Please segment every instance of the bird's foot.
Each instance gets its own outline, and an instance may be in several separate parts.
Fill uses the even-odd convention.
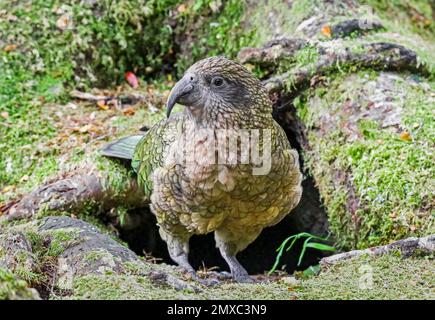
[[[207,287],[215,286],[221,283],[220,282],[218,279],[204,279],[198,276],[196,272],[192,273],[194,274],[190,273],[190,274],[192,278],[193,279],[199,283]]]
[[[246,273],[237,273],[234,275],[226,271],[216,272],[218,271],[207,271],[207,276],[212,276],[216,278],[216,281],[224,281],[233,280],[240,283],[255,283],[256,281]]]
[[[254,283],[254,281],[249,275],[247,271],[239,264],[233,264],[231,269],[232,271],[232,273],[231,273],[234,280],[239,283]]]
[[[255,281],[247,274],[239,275],[241,274],[237,274],[233,275],[233,278],[236,282],[241,283],[255,283]]]
[[[206,271],[207,275],[210,275],[215,277],[220,280],[231,280],[233,279],[232,274],[226,271],[220,271],[222,272],[214,271]]]
[[[184,271],[187,272],[191,279],[199,283],[204,286],[209,287],[218,285],[221,282],[217,279],[204,279],[198,276],[198,274],[194,271],[193,267],[192,269],[189,269],[183,268]]]

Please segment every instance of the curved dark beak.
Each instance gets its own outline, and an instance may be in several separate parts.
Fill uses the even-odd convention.
[[[179,101],[182,105],[182,98],[190,93],[194,88],[194,86],[190,77],[185,76],[178,82],[176,84],[172,89],[168,98],[167,103],[167,117],[169,117],[175,104]]]

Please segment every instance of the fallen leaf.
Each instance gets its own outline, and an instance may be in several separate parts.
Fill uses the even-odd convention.
[[[138,79],[134,73],[129,71],[125,73],[125,78],[129,85],[133,88],[137,88],[139,85]]]
[[[403,131],[400,135],[400,139],[404,141],[411,141],[412,139],[410,133],[407,131]]]
[[[6,52],[10,52],[15,50],[17,47],[18,46],[13,44],[9,44],[5,46],[3,50]]]
[[[80,130],[77,130],[81,133],[85,133],[90,131],[91,127],[91,125],[87,124],[89,125],[86,125],[78,129]]]
[[[332,36],[332,32],[330,27],[327,25],[326,25],[322,27],[321,32],[324,35],[328,37],[331,37]]]
[[[11,185],[4,187],[2,190],[3,193],[7,193],[8,192],[13,191],[17,188],[16,187],[15,185]]]
[[[70,27],[70,26],[72,22],[71,17],[68,15],[63,15],[56,21],[56,25],[58,29],[64,30]]]
[[[247,63],[243,65],[248,69],[248,70],[252,72],[254,70],[255,66],[255,65]]]
[[[186,4],[182,4],[177,7],[177,11],[180,13],[184,13],[187,9],[187,8]]]
[[[134,108],[130,107],[127,108],[122,111],[124,115],[128,116],[132,116],[136,113],[135,112]]]
[[[108,110],[109,109],[108,105],[107,105],[105,100],[99,100],[98,102],[97,100],[97,105],[100,109],[104,110]]]
[[[4,119],[8,119],[9,117],[9,113],[7,112],[1,112],[0,116],[1,114],[1,118],[2,116]]]
[[[375,105],[376,104],[372,101],[371,101],[367,104],[367,108],[370,109],[372,109]]]
[[[21,177],[20,182],[25,182],[29,180],[29,176],[27,175],[23,175],[25,176]]]
[[[9,15],[6,17],[9,23],[10,22],[14,22],[18,21],[18,17],[14,15],[10,14],[12,15]]]
[[[313,77],[312,77],[310,81],[310,86],[313,87],[318,84],[323,82],[327,79],[326,78],[325,76],[321,76],[317,75]]]

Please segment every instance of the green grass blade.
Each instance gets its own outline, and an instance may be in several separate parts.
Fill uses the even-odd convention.
[[[328,245],[314,242],[309,242],[311,243],[307,243],[306,247],[312,248],[323,251],[336,251],[336,248]]]
[[[308,237],[304,242],[303,247],[301,251],[301,254],[300,254],[297,266],[299,266],[301,264],[303,256],[304,256],[307,246],[308,242],[314,237]]]
[[[271,269],[268,273],[268,275],[270,275],[275,271],[278,266],[280,259],[284,251],[284,249],[287,243],[292,239],[294,239],[293,240],[292,244],[298,238],[295,236],[291,236],[289,237],[283,241],[283,242],[277,250],[278,252],[275,262]]]

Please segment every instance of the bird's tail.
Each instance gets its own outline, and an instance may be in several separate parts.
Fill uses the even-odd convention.
[[[104,156],[115,158],[118,158],[131,160],[134,154],[136,146],[139,142],[142,139],[143,135],[135,135],[131,136],[125,137],[107,144],[99,152]]]

